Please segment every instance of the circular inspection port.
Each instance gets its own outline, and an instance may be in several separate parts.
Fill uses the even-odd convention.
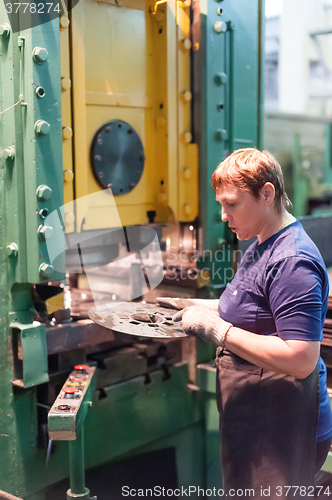
[[[38,86],[35,91],[36,94],[38,98],[43,98],[45,95],[45,89],[43,87],[39,86]]]
[[[223,9],[220,7],[219,6],[216,10],[216,11],[219,16],[223,15]]]
[[[39,216],[43,219],[45,219],[47,217],[48,213],[48,209],[47,208],[43,208],[39,210]]]

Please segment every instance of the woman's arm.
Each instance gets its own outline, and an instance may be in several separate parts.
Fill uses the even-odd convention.
[[[232,326],[228,331],[225,340],[225,348],[252,363],[263,368],[277,372],[288,374],[300,379],[306,378],[314,369],[318,360],[320,349],[320,342],[292,340],[284,340],[275,336],[267,336],[255,334]]]
[[[199,305],[180,310],[173,318],[174,322],[182,320],[183,330],[189,335],[196,335],[207,341],[211,341],[217,346],[224,345],[226,349],[254,364],[265,369],[294,376],[300,379],[306,378],[314,369],[319,357],[320,341],[283,340],[279,337],[260,335],[235,327],[221,319],[216,311],[212,311],[203,306]]]

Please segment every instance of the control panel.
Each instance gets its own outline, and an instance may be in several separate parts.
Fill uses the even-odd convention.
[[[77,432],[80,426],[84,421],[88,408],[91,404],[92,382],[96,367],[82,364],[75,366],[62,388],[59,394],[51,408],[48,415],[48,431],[50,440],[75,440],[77,436]]]

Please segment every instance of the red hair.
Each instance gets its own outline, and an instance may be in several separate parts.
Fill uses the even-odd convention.
[[[262,187],[269,181],[275,187],[275,205],[278,212],[281,212],[282,206],[289,209],[292,205],[285,190],[282,171],[280,165],[274,156],[267,151],[260,151],[254,148],[248,148],[235,151],[222,162],[217,167],[212,176],[212,188],[216,191],[223,185],[231,185],[236,187],[241,190],[248,191],[259,200]]]

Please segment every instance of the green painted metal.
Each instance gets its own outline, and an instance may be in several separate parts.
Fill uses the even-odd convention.
[[[84,428],[85,468],[89,469],[113,460],[119,460],[124,457],[170,446],[176,448],[177,470],[180,484],[187,487],[192,484],[194,479],[197,485],[204,488],[205,480],[204,410],[201,394],[187,389],[188,377],[188,365],[182,364],[170,367],[170,378],[165,379],[164,371],[157,371],[150,374],[150,382],[146,383],[145,377],[140,377],[105,388],[101,400],[99,390],[93,395],[92,404],[85,421]],[[55,452],[51,454],[47,470],[45,470],[45,450],[35,455],[35,469],[30,478],[32,484],[39,486],[25,500],[38,500],[38,489],[45,488],[44,492],[46,496],[47,486],[68,477],[69,463],[68,442],[57,441]]]
[[[306,215],[306,211],[308,195],[308,179],[303,175],[303,171],[301,167],[302,162],[301,141],[301,137],[299,133],[295,133],[293,140],[292,160],[293,172],[293,184],[294,188],[293,197],[293,216],[298,217],[304,215]]]
[[[206,482],[207,488],[216,488],[218,489],[222,487],[222,477],[221,472],[220,449],[219,424],[219,414],[216,402],[216,368],[214,368],[212,364],[202,364],[197,366],[197,384],[203,393],[205,424],[204,432],[205,431],[204,439],[206,448],[206,464],[205,468],[206,472]]]
[[[0,116],[0,190],[1,194],[0,209],[1,218],[0,231],[1,239],[0,266],[1,270],[0,333],[2,344],[0,355],[0,367],[2,379],[0,399],[2,429],[0,439],[0,484],[4,490],[20,497],[24,497],[40,488],[40,478],[44,475],[45,461],[45,450],[37,449],[37,416],[36,393],[34,386],[48,381],[48,371],[45,326],[34,322],[34,311],[31,295],[31,284],[45,281],[38,270],[41,263],[49,263],[45,243],[38,234],[38,228],[42,223],[38,214],[38,209],[47,205],[36,198],[37,187],[42,183],[47,183],[51,186],[53,194],[46,207],[51,211],[63,204],[61,145],[62,146],[60,75],[59,62],[59,20],[51,22],[20,33],[9,32],[9,36],[0,38],[0,112],[4,111]],[[36,67],[31,53],[36,45],[45,45],[52,61]],[[36,136],[35,123],[42,119],[49,122],[52,127],[47,137]],[[45,98],[39,98],[35,93],[35,86],[44,86]],[[10,23],[2,3],[0,9],[1,22]],[[51,279],[63,279],[63,273],[54,273]],[[13,385],[14,379],[16,384],[23,385],[24,389]]]
[[[78,430],[77,428],[77,435],[76,440],[69,442],[69,452],[70,474],[70,490],[67,491],[67,499],[78,498],[89,500],[90,498],[90,493],[89,489],[85,487],[85,474],[84,451],[84,425],[82,424]]]
[[[262,34],[263,2],[259,0],[249,3],[245,0],[224,0],[219,6],[213,1],[207,0],[201,3],[200,71],[202,91],[200,162],[200,216],[203,229],[203,255],[199,262],[199,266],[209,268],[211,280],[210,289],[211,295],[215,295],[233,278],[232,249],[234,235],[225,224],[221,222],[220,206],[216,201],[211,185],[211,176],[218,164],[232,151],[240,148],[255,147],[261,144],[262,118],[262,76],[261,72],[262,50]],[[223,31],[217,31],[219,22],[224,22]],[[220,8],[223,14],[220,18]],[[226,75],[225,79],[219,76]]]

